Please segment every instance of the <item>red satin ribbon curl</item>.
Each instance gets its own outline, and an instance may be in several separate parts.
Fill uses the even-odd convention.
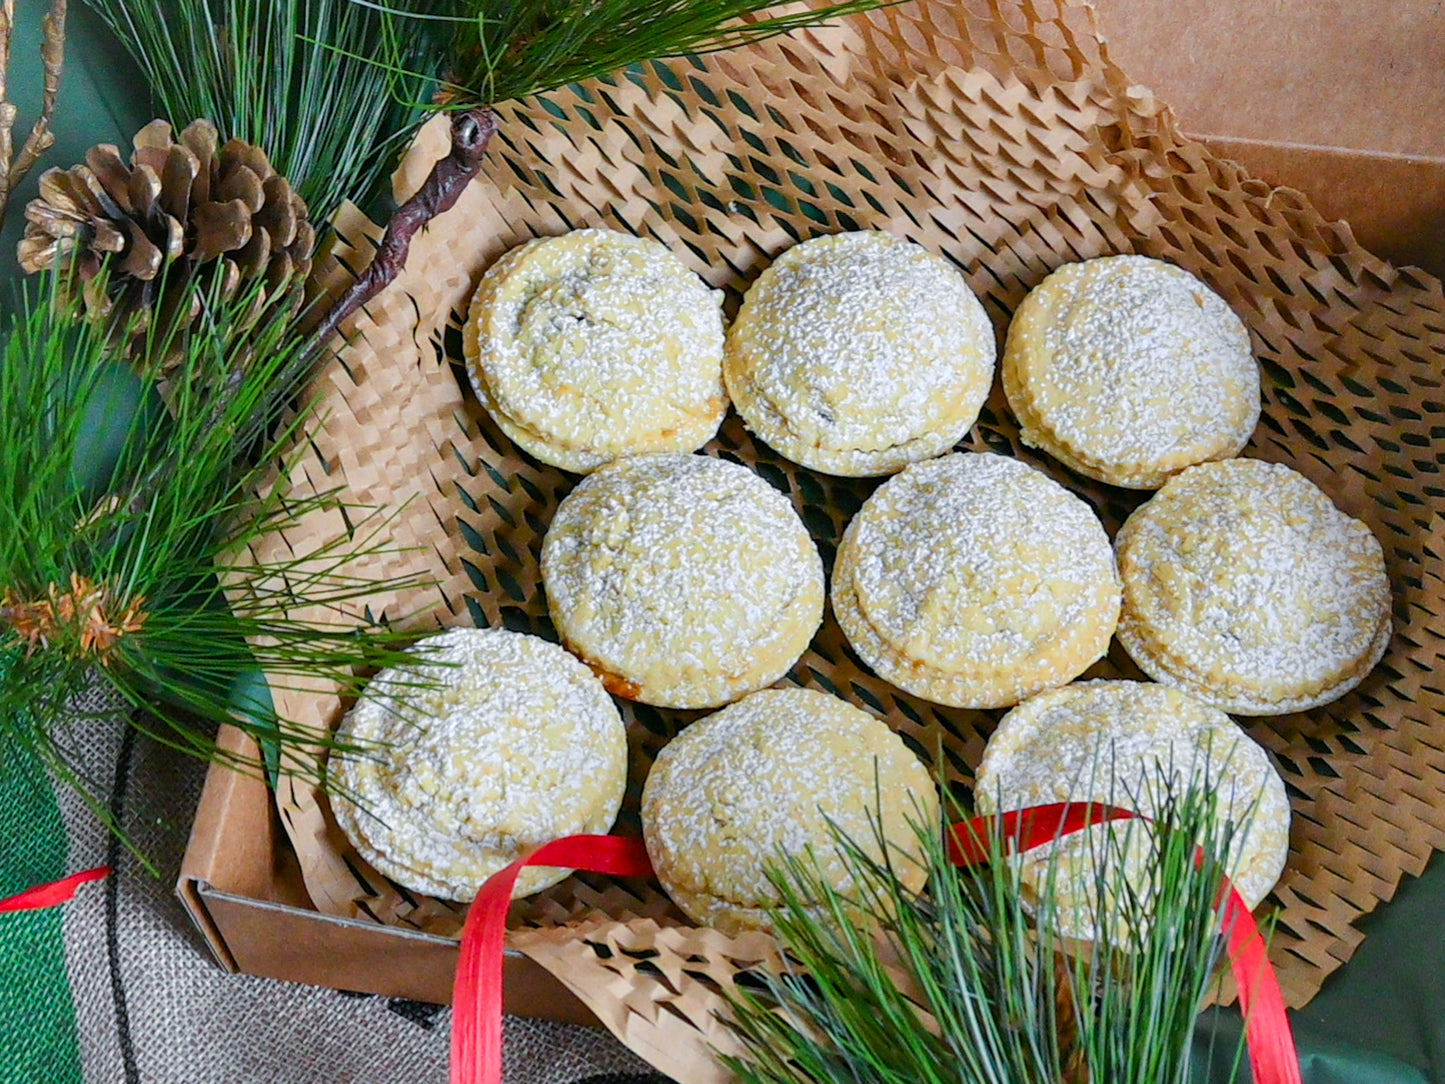
[[[72,899],[83,884],[102,880],[112,871],[107,867],[99,867],[72,875],[62,880],[29,889],[0,901],[0,913],[8,913],[44,909],[60,905]]]
[[[517,876],[528,865],[553,865],[618,876],[649,877],[653,874],[642,840],[593,835],[568,837],[548,844],[496,874],[483,886],[465,922],[454,991],[451,1084],[501,1084],[502,962],[507,914]],[[1227,949],[1238,990],[1255,1084],[1303,1084],[1296,1050],[1280,987],[1267,957],[1267,948],[1250,911],[1226,879],[1221,906]],[[1130,810],[1097,804],[1059,803],[1005,813],[998,819],[1010,851],[1029,850],[1103,822],[1136,817]],[[987,862],[994,818],[980,817],[953,827],[949,837],[950,857],[959,867]]]

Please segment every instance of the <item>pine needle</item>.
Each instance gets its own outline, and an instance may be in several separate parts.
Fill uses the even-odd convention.
[[[774,916],[791,966],[780,973],[761,973],[731,993],[734,1028],[747,1054],[726,1060],[743,1084],[1086,1084],[1187,1084],[1196,1015],[1215,985],[1222,948],[1216,905],[1223,872],[1217,862],[1199,860],[1195,840],[1217,840],[1223,854],[1238,828],[1219,823],[1208,788],[1162,782],[1155,822],[1132,821],[1117,832],[1101,832],[1092,864],[1096,902],[1119,900],[1119,923],[1106,923],[1092,945],[1060,939],[1053,884],[1061,869],[1051,864],[1031,901],[1000,829],[985,841],[990,863],[960,870],[952,865],[943,836],[931,825],[919,834],[931,867],[927,890],[910,894],[892,873],[846,839],[839,842],[855,887],[845,899],[806,858],[776,864],[771,875],[783,903]],[[1146,876],[1142,885],[1124,878],[1124,858],[1132,839],[1144,843]]]
[[[355,0],[387,16],[391,69],[408,66],[401,44],[424,39],[449,60],[441,101],[449,108],[465,109],[526,97],[580,81],[611,76],[643,61],[725,50],[883,6],[888,0],[854,0],[801,10],[777,0],[539,0]]]

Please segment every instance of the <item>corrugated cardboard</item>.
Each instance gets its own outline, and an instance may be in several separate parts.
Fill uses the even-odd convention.
[[[1172,106],[1184,131],[1268,182],[1302,190],[1326,218],[1347,220],[1361,244],[1396,264],[1419,266],[1438,276],[1445,273],[1445,8],[1436,0],[1149,0],[1095,0],[1100,31],[1113,61]]]
[[[1086,8],[1051,0],[916,0],[837,27],[551,95],[548,106],[508,103],[484,172],[443,221],[416,240],[406,275],[356,320],[344,360],[317,377],[322,409],[291,467],[293,485],[392,513],[397,553],[371,571],[421,573],[427,586],[368,599],[372,612],[417,629],[472,622],[546,631],[535,563],[551,509],[575,481],[520,454],[484,415],[445,355],[446,332],[488,261],[524,238],[598,224],[655,237],[733,298],[763,264],[800,237],[843,229],[884,228],[955,259],[1001,331],[1026,292],[1061,262],[1132,250],[1183,265],[1219,291],[1249,325],[1265,377],[1265,417],[1247,453],[1298,468],[1381,538],[1396,595],[1397,636],[1383,665],[1351,696],[1320,710],[1248,724],[1281,765],[1295,812],[1289,869],[1271,903],[1281,917],[1271,949],[1291,1004],[1304,1004],[1361,939],[1357,924],[1445,844],[1445,741],[1437,731],[1445,603],[1430,531],[1445,508],[1432,441],[1444,415],[1445,302],[1438,281],[1392,269],[1326,223],[1298,195],[1272,190],[1177,132],[1167,109],[1104,58]],[[330,820],[326,799],[300,776],[283,779],[273,813],[259,783],[242,784],[218,768],[209,782],[181,889],[234,964],[292,978],[390,992],[410,981],[445,997],[451,958],[428,935],[456,932],[460,908],[406,894],[366,869]],[[765,950],[685,925],[656,888],[573,879],[514,908],[510,944],[551,972],[627,1043],[681,1081],[712,1079],[701,1045],[719,1039],[719,992]],[[791,678],[877,710],[927,754],[941,749],[949,779],[964,787],[997,715],[930,706],[888,686],[854,660],[830,619]],[[870,484],[824,477],[780,461],[731,418],[707,451],[747,462],[791,493],[826,559]],[[1084,494],[1113,528],[1141,497],[1075,478],[1024,445],[998,389],[965,446],[1019,455]],[[626,707],[634,763],[631,808],[650,757],[688,718]],[[261,556],[296,556],[348,529],[335,512],[258,543]],[[279,690],[288,717],[305,726],[335,723],[344,705],[327,691]],[[376,230],[352,221],[344,262],[359,265]],[[413,187],[439,150],[414,149],[402,185]],[[1090,676],[1139,676],[1118,650]]]

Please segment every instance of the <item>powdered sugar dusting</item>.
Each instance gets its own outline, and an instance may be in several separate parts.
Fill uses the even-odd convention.
[[[872,855],[880,855],[869,814],[880,821],[906,885],[920,889],[924,877],[912,824],[931,824],[936,814],[936,796],[927,770],[885,723],[841,700],[809,689],[764,690],[689,726],[659,753],[646,783],[642,803],[644,834],[655,869],[667,892],[696,920],[731,930],[768,925],[765,908],[778,902],[765,874],[765,863],[782,855],[802,856],[812,848],[828,881],[844,891],[851,884],[827,826],[829,820]]]
[[[713,457],[662,454],[622,459],[589,476],[560,505],[544,541],[541,569],[550,611],[566,645],[609,679],[632,687],[624,694],[654,704],[678,707],[713,707],[777,680],[801,655],[821,621],[823,590],[821,559],[789,500],[748,469]]]
[[[365,748],[367,752],[333,757],[330,769],[336,782],[332,804],[339,825],[368,862],[403,886],[420,893],[461,900],[471,900],[487,878],[529,850],[567,834],[608,831],[620,807],[626,776],[626,738],[620,715],[594,674],[560,648],[537,638],[503,630],[456,629],[420,642],[415,669],[381,671],[342,723],[337,737]],[[542,867],[523,871],[515,895],[528,895],[560,880],[570,871]]]
[[[992,381],[995,350],[991,324],[961,275],[948,263],[919,246],[880,232],[855,232],[816,238],[793,247],[776,260],[753,285],[729,334],[724,370],[728,388],[748,426],[781,454],[812,469],[847,475],[883,474],[947,450],[972,426]]]
[[[711,290],[660,243],[604,229],[585,229],[524,244],[497,263],[484,277],[474,299],[467,329],[469,370],[481,402],[515,441],[544,461],[573,470],[588,470],[619,456],[643,452],[695,450],[714,435],[728,405],[721,378],[723,331],[720,292]]]
[[[1188,272],[1161,261],[1126,254],[1067,265],[1048,277],[1023,303],[1012,326],[1005,357],[1006,391],[1020,419],[1025,443],[1043,448],[1082,472],[1112,483],[1150,488],[1192,463],[1238,454],[1252,433],[1260,414],[1260,378],[1244,325],[1224,300]]]
[[[1299,710],[1335,699],[1361,680],[1379,658],[1389,635],[1390,589],[1381,547],[1367,526],[1343,513],[1314,484],[1287,467],[1246,458],[1194,467],[1174,479],[1127,520],[1116,541],[1125,587],[1120,640],[1142,668],[1161,681],[1177,684],[1228,710],[1254,715]]]
[[[929,671],[963,686],[970,706],[993,706],[1071,679],[1105,651],[1118,614],[1119,586],[1107,534],[1087,504],[1037,470],[1011,458],[991,454],[959,453],[912,466],[880,488],[851,522],[840,554],[835,591],[849,591],[851,605],[834,604],[849,640],[881,675],[910,691],[936,699],[940,690],[928,688]]]

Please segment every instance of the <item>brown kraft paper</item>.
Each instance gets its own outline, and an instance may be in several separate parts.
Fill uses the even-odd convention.
[[[335,490],[348,505],[374,510],[394,550],[362,559],[354,571],[378,577],[411,574],[417,585],[367,598],[371,617],[419,631],[472,622],[552,635],[537,571],[540,545],[552,512],[577,478],[533,461],[511,445],[479,408],[459,367],[457,326],[480,273],[506,249],[531,237],[598,225],[658,238],[735,305],[746,284],[784,247],[820,232],[883,228],[954,260],[984,303],[1000,335],[1025,292],[1063,262],[1132,251],[1178,263],[1221,293],[1247,323],[1264,376],[1264,416],[1245,454],[1295,466],[1382,541],[1394,590],[1396,633],[1383,662],[1355,692],[1320,710],[1244,723],[1272,753],[1288,785],[1294,816],[1287,872],[1265,907],[1278,915],[1271,952],[1290,1005],[1304,1005],[1361,940],[1356,925],[1445,844],[1445,736],[1435,722],[1445,695],[1433,676],[1445,630],[1436,526],[1445,498],[1432,445],[1445,430],[1445,300],[1435,279],[1389,266],[1358,247],[1346,226],[1324,222],[1296,192],[1273,190],[1179,133],[1169,112],[1107,59],[1086,6],[1031,0],[916,1],[843,24],[700,60],[681,60],[507,106],[483,175],[413,246],[407,272],[353,322],[350,341],[314,385],[319,408],[289,473],[295,492]],[[735,972],[770,957],[772,946],[691,928],[654,884],[580,875],[513,908],[511,943],[557,975],[626,1043],[683,1082],[719,1079],[706,1044],[727,1039],[714,1015]],[[320,911],[457,935],[465,907],[410,895],[367,867],[337,830],[323,794],[296,773],[282,778],[276,802]],[[956,710],[917,700],[875,677],[853,657],[831,615],[787,680],[830,692],[881,715],[964,791],[999,712]],[[744,462],[790,493],[830,567],[844,525],[879,481],[832,478],[791,465],[751,438],[733,414],[705,452]],[[1010,453],[1040,467],[1092,502],[1111,534],[1144,496],[1084,480],[1022,445],[998,386],[962,447]],[[633,760],[620,831],[635,833],[637,800],[652,755],[697,714],[623,704]],[[258,559],[305,553],[354,529],[355,511],[320,513],[256,546]],[[297,725],[334,726],[346,706],[328,690],[275,688],[279,712]],[[352,209],[340,219],[342,270],[363,264],[379,231]],[[443,149],[443,131],[433,124],[413,148],[396,178],[402,193],[414,188]],[[1142,677],[1117,646],[1087,676]],[[363,621],[360,602],[343,619]]]

